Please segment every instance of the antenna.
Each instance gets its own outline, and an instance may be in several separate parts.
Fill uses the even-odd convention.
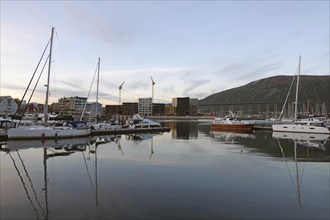
[[[119,91],[119,105],[121,105],[121,93],[122,87],[125,82],[125,81],[118,87]]]

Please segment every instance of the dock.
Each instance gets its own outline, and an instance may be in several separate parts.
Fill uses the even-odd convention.
[[[272,131],[272,127],[270,126],[257,126],[259,125],[255,126],[254,125],[253,130],[267,130]]]

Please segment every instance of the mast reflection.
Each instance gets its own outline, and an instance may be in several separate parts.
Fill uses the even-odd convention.
[[[302,163],[307,160],[298,156],[297,152],[300,147],[301,150],[306,149],[308,153],[310,149],[317,150],[325,151],[326,150],[325,146],[330,135],[319,134],[297,133],[273,132],[273,136],[277,141],[279,147],[284,161],[288,170],[293,189],[295,191],[299,209],[302,207],[301,195],[301,191],[300,186],[301,188],[302,173],[299,173],[299,163]],[[285,155],[283,147],[282,147],[284,140],[289,142],[289,146],[293,149],[294,155],[293,159],[294,163],[295,181],[290,169],[287,158]]]
[[[49,219],[49,215],[50,213],[48,205],[48,186],[49,180],[48,178],[47,159],[62,156],[66,156],[70,155],[75,152],[82,152],[86,150],[86,146],[90,144],[90,138],[71,138],[73,139],[43,140],[8,140],[5,142],[1,142],[1,148],[0,150],[6,152],[9,156],[11,160],[19,178],[27,198],[35,214],[35,219]],[[28,168],[25,164],[20,152],[33,148],[42,148],[43,152],[43,186],[42,190],[44,193],[44,206],[40,199],[33,183],[32,179],[29,174]],[[97,160],[95,160],[95,169],[97,169]],[[97,170],[95,170],[96,179],[97,177]],[[20,163],[20,167],[17,161],[17,159]],[[15,158],[14,154],[17,155]],[[96,200],[97,202],[97,195]]]

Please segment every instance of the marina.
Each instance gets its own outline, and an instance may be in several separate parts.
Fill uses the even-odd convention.
[[[119,1],[1,1],[0,145],[0,220],[62,220],[113,220],[177,220],[223,219],[234,220],[330,220],[330,155],[329,42],[329,1]]]
[[[88,219],[243,219],[329,219],[329,172],[330,154],[329,135],[306,135],[258,130],[247,132],[215,131],[211,129],[209,122],[202,121],[173,121],[163,122],[171,131],[150,133],[106,135],[92,135],[88,137],[54,140],[10,140],[1,142],[0,161],[1,165],[0,196],[1,219]]]

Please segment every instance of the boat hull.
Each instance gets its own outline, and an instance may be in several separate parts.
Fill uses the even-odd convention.
[[[88,129],[82,129],[62,128],[40,127],[38,128],[20,129],[18,128],[8,129],[7,134],[7,138],[10,139],[45,139],[60,138],[77,137],[86,136],[90,135],[90,130]]]
[[[305,133],[313,133],[326,134],[330,134],[330,132],[328,128],[326,127],[316,126],[310,125],[292,124],[279,124],[275,125],[272,125],[272,127],[273,131],[280,132],[286,132]]]

